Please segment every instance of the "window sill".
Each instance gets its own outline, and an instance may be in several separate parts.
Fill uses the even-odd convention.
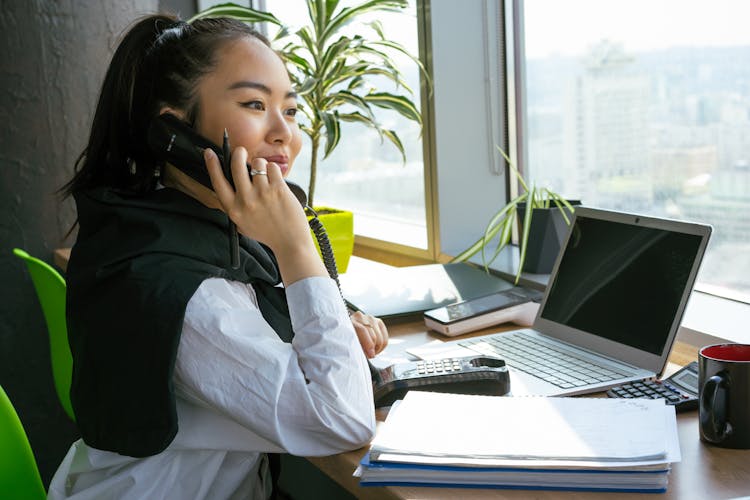
[[[378,240],[394,242],[398,242],[399,245],[413,248],[426,250],[428,246],[426,229],[424,225],[406,221],[401,219],[395,218],[390,219],[381,215],[373,215],[361,212],[357,212],[354,218],[354,229],[356,235],[365,237],[374,240]]]

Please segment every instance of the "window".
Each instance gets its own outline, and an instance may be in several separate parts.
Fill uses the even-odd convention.
[[[374,108],[376,117],[385,128],[396,130],[405,149],[406,159],[404,163],[398,150],[387,140],[382,142],[376,131],[358,124],[342,123],[341,142],[330,156],[318,164],[315,200],[315,205],[324,205],[351,210],[355,213],[355,234],[423,249],[428,249],[427,238],[421,130],[418,125],[391,111]],[[417,28],[416,1],[412,0],[405,14],[381,12],[364,17],[347,27],[351,34],[364,29],[364,23],[377,20],[382,23],[386,37],[401,44],[413,55],[419,55]],[[309,23],[304,0],[272,0],[259,7],[267,8],[283,22],[293,27]],[[420,103],[420,75],[418,66],[406,56],[393,53],[392,58],[403,74],[405,82],[415,93],[409,97],[418,107]],[[289,179],[306,187],[309,179],[310,147],[306,142]],[[397,90],[390,80],[370,80],[382,91],[404,93],[403,89]],[[338,8],[354,4],[353,0],[342,0]]]
[[[699,289],[750,302],[750,72],[750,32],[747,28],[750,4],[744,0],[682,0],[601,2],[596,0],[524,0],[519,35],[523,43],[525,79],[523,86],[525,106],[520,115],[528,176],[588,205],[710,223],[715,228],[699,277]]]

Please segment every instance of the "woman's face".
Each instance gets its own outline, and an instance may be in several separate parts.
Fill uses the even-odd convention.
[[[287,176],[301,148],[302,138],[295,116],[297,111],[297,100],[283,62],[271,49],[255,38],[249,36],[226,44],[219,50],[217,67],[201,79],[197,91],[200,105],[196,126],[199,133],[218,145],[222,145],[224,128],[228,133],[231,147],[244,146],[248,152],[248,162],[255,158],[262,158],[278,164],[282,171],[283,176]]]

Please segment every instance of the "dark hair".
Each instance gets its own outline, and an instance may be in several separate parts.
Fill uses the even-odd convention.
[[[169,15],[152,15],[137,21],[124,37],[115,52],[104,79],[92,125],[88,144],[76,161],[74,177],[60,189],[66,197],[95,186],[108,186],[136,193],[147,192],[155,188],[154,174],[158,163],[149,151],[146,138],[149,123],[165,105],[186,111],[188,121],[194,123],[199,111],[196,89],[201,77],[213,70],[217,63],[216,54],[225,43],[247,36],[255,37],[270,47],[268,39],[241,21],[228,18],[198,19],[189,24]]]

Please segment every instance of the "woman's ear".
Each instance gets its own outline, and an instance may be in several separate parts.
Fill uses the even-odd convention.
[[[164,113],[169,113],[175,116],[181,120],[186,121],[186,118],[185,113],[178,109],[170,107],[171,106],[163,106],[159,111],[159,115],[166,114]]]

